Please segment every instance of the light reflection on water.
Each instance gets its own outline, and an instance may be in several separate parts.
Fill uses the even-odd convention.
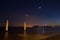
[[[40,40],[40,39],[44,39],[50,37],[50,36],[58,35],[56,34],[56,31],[57,33],[60,33],[60,28],[58,27],[57,28],[45,28],[43,27],[43,28],[28,28],[26,31],[23,31],[23,28],[9,28],[10,30],[9,32],[3,32],[4,31],[4,28],[0,30],[0,31],[2,31],[2,32],[0,32],[0,40]],[[2,31],[3,30],[3,31]]]
[[[20,33],[20,31],[9,32],[6,32],[0,33],[0,40],[39,40],[51,37],[52,36],[57,35],[57,33],[50,31],[46,31],[42,30],[42,32],[40,29],[36,29],[32,30],[31,29],[27,31],[22,31],[22,29]],[[21,33],[22,32],[24,33]]]
[[[57,33],[47,34],[27,34],[26,30],[25,32],[24,30],[24,34],[17,34],[18,37],[23,37],[23,40],[40,40],[51,37],[52,36],[57,35]]]
[[[4,40],[8,40],[8,32],[5,32],[4,39]]]
[[[24,33],[24,40],[27,40],[27,35],[25,30]]]
[[[48,34],[50,33],[46,34],[28,34],[25,30],[23,34],[17,33],[12,33],[6,32],[3,34],[1,35],[0,33],[0,40],[39,40],[47,38],[51,36],[52,34],[53,36],[57,34],[56,33]],[[3,39],[3,37],[4,37],[4,38]]]

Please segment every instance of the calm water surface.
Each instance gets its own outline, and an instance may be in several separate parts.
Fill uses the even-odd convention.
[[[17,29],[19,30],[14,29],[13,31],[11,30],[10,32],[10,30],[7,32],[4,31],[0,32],[0,40],[42,40],[43,38],[43,40],[47,38],[50,38],[51,37],[59,34],[59,32],[51,31],[45,31],[47,30],[43,31],[42,29],[42,31],[38,29],[33,29],[35,30],[29,29],[26,31],[24,31],[20,29],[21,30]],[[51,30],[51,29],[50,28],[50,30]]]

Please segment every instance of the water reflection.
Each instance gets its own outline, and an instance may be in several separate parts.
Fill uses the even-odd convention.
[[[27,40],[27,35],[25,30],[24,33],[24,40]]]
[[[5,32],[4,39],[4,40],[8,40],[8,32]]]

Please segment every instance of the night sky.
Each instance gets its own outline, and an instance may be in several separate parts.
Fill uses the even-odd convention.
[[[39,25],[46,24],[51,26],[52,25],[60,25],[60,0],[1,0],[0,3],[0,26],[4,26],[5,24],[5,22],[8,18],[9,22],[9,26],[23,26],[24,19],[25,19],[26,17],[27,21],[28,26]],[[25,16],[27,15],[28,17]]]

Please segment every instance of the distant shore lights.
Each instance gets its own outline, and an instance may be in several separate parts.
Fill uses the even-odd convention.
[[[5,29],[7,33],[8,29],[8,20],[6,20],[6,29]]]

